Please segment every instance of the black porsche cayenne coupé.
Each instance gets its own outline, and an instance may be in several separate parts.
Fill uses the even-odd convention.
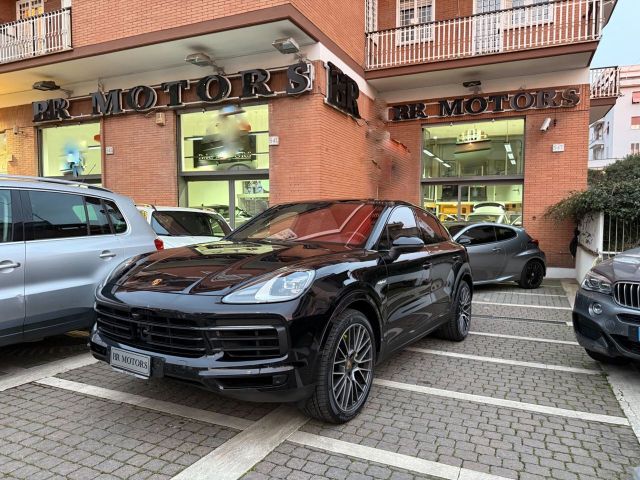
[[[220,242],[173,249],[134,258],[118,266],[97,290],[97,322],[89,340],[93,355],[120,370],[142,377],[171,377],[239,399],[297,403],[309,415],[330,422],[345,422],[357,415],[369,395],[376,364],[395,351],[433,331],[453,341],[462,341],[469,332],[472,280],[466,250],[454,241],[434,216],[414,206],[400,202],[366,201],[326,201],[280,205],[268,209]]]

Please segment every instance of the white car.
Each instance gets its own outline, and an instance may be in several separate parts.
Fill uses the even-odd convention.
[[[136,205],[138,209],[157,235],[163,240],[165,248],[172,248],[216,241],[220,240],[231,232],[231,228],[222,216],[216,212],[193,208],[167,207],[148,205]]]
[[[475,205],[472,213],[469,214],[466,219],[469,222],[490,222],[504,224],[511,224],[511,218],[504,205],[496,202],[482,202]]]

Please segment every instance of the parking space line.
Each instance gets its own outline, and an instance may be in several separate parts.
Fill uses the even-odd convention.
[[[290,407],[280,406],[202,458],[175,476],[173,480],[202,480],[206,479],[227,480],[237,480],[262,460],[278,446],[285,441],[309,419],[297,410]]]
[[[572,341],[560,340],[549,339],[545,338],[531,337],[509,335],[503,334],[499,334],[486,332],[482,332],[470,331],[469,333],[473,335],[501,338],[520,340],[536,342],[544,343],[559,344],[575,346],[580,346],[577,342]]]
[[[629,421],[634,433],[640,442],[640,372],[633,364],[627,365],[603,365],[607,375],[607,379],[622,409]]]
[[[422,459],[398,453],[357,444],[309,433],[297,431],[290,436],[288,441],[304,446],[314,448],[328,452],[353,457],[410,471],[425,475],[451,480],[506,480],[503,477]]]
[[[213,424],[238,430],[243,430],[255,423],[246,419],[169,402],[157,400],[139,395],[132,394],[53,377],[49,377],[36,381],[36,383],[98,398],[122,403],[181,417]]]
[[[573,326],[573,322],[569,321],[568,321],[564,323],[568,326],[574,327]]]
[[[492,357],[487,357],[468,354],[451,352],[413,347],[409,347],[405,350],[421,353],[437,355],[458,358],[502,364],[521,366],[526,367],[575,373],[595,375],[601,375],[605,372],[598,370],[588,369],[558,365],[546,364],[534,362],[529,362]]]
[[[478,318],[494,320],[510,320],[527,323],[543,324],[560,325],[564,326],[568,324],[572,325],[570,322],[562,321],[547,320],[527,318],[517,317],[506,317],[496,316],[477,314],[472,314],[472,318]]]
[[[572,410],[555,407],[534,404],[510,400],[440,389],[418,385],[402,383],[383,379],[374,379],[374,383],[381,386],[430,395],[477,403],[481,403],[496,406],[533,412],[543,414],[560,416],[596,422],[618,425],[629,426],[629,422],[627,418]]]
[[[570,311],[573,309],[570,307],[544,306],[540,305],[517,304],[507,303],[488,302],[480,301],[475,301],[474,299],[473,304],[484,305],[505,306],[523,308],[535,308],[542,309],[561,310],[565,310]]]
[[[32,367],[20,372],[5,378],[0,378],[0,391],[2,391],[36,381],[48,377],[54,376],[61,373],[93,364],[99,362],[89,353],[83,353],[78,355],[60,360],[54,361],[41,366]]]

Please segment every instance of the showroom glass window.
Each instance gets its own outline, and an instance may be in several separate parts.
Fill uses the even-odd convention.
[[[92,182],[90,183],[100,182],[102,170],[100,132],[100,124],[96,122],[71,125],[41,128],[40,133],[41,148],[40,153],[40,165],[42,176],[49,177],[82,178]]]
[[[522,207],[524,176],[525,133],[525,120],[521,118],[431,125],[423,127],[422,178],[423,207],[433,213],[443,222],[462,220],[480,220],[483,216],[486,220],[519,225],[522,221]]]
[[[266,103],[257,105],[227,106],[218,109],[184,113],[180,114],[180,134],[181,142],[180,165],[184,188],[181,203],[186,206],[200,208],[211,208],[223,216],[232,227],[236,228],[267,208],[269,203],[269,107]]]

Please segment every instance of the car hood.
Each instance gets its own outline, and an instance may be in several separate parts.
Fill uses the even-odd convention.
[[[340,245],[315,245],[295,243],[286,244],[248,243],[240,243],[228,241],[221,241],[213,243],[209,243],[170,249],[150,255],[119,279],[115,279],[120,290],[139,290],[188,294],[225,295],[236,287],[258,277],[286,267],[298,267],[315,268],[330,263],[333,257],[355,252],[354,250]]]
[[[613,258],[605,261],[596,266],[593,270],[614,282],[619,281],[640,281],[640,248],[635,248],[617,255]]]
[[[170,236],[160,235],[159,237],[163,242],[165,248],[173,248],[204,243],[214,242],[222,239],[222,236]]]

